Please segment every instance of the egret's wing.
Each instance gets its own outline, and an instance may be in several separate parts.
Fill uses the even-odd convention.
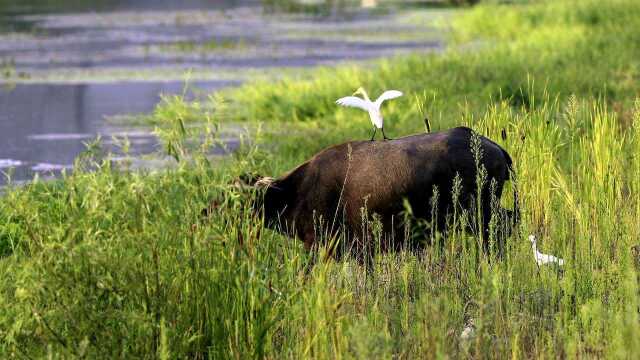
[[[543,264],[547,264],[553,262],[554,262],[554,260],[552,256],[547,254],[542,254],[541,252],[540,256],[541,254],[540,258]]]
[[[564,262],[564,260],[555,256],[551,255],[550,256],[551,262],[558,264],[560,266],[562,266]]]
[[[336,104],[347,107],[353,107],[361,109],[365,111],[369,111],[370,109],[369,103],[360,98],[353,96],[347,96],[349,97],[344,97],[337,100]]]
[[[375,103],[378,107],[382,104],[383,101],[397,98],[403,95],[403,93],[397,90],[388,90],[383,93],[383,94],[379,96]]]
[[[550,264],[554,263],[559,265],[560,266],[564,265],[564,260],[553,255],[549,254],[540,254],[540,259],[543,264]]]

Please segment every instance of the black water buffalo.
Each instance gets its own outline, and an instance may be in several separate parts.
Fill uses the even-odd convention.
[[[407,204],[411,206],[411,219],[422,219],[437,225],[439,230],[445,230],[448,215],[452,214],[455,206],[459,210],[469,210],[473,214],[482,214],[479,235],[488,238],[489,224],[492,215],[491,190],[499,201],[505,183],[510,177],[512,160],[507,152],[488,138],[476,135],[476,148],[481,149],[481,163],[487,171],[481,199],[478,203],[477,163],[472,152],[472,130],[463,126],[435,133],[414,135],[388,141],[353,141],[330,147],[320,152],[304,163],[278,179],[264,178],[252,184],[263,189],[258,206],[263,211],[267,226],[301,238],[307,248],[311,249],[337,234],[347,234],[340,250],[334,250],[338,254],[370,246],[372,228],[363,219],[379,218],[378,232],[386,239],[378,245],[384,252],[406,245],[405,230]],[[517,193],[514,197],[514,211],[500,209],[497,213],[514,223],[517,216]],[[457,177],[457,204],[453,204],[454,181]],[[435,188],[438,193],[437,202],[432,201]],[[476,211],[479,202],[482,210]]]

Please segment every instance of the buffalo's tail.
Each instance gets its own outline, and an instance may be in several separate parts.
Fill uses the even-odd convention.
[[[511,181],[513,192],[513,202],[512,225],[515,226],[520,222],[520,216],[519,199],[518,192],[516,175],[515,171],[513,167],[513,162],[508,152],[500,147],[501,150],[506,160],[508,169],[508,177]]]

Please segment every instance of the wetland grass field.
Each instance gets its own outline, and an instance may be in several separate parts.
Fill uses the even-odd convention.
[[[450,49],[441,54],[402,56],[372,64],[317,69],[277,81],[261,79],[192,104],[179,97],[167,97],[151,116],[166,153],[176,159],[176,167],[147,173],[116,170],[98,147],[91,145],[62,180],[5,187],[0,203],[0,358],[239,358],[299,359],[380,358],[636,358],[640,353],[639,272],[632,247],[640,242],[640,3],[634,0],[582,1],[559,0],[513,5],[483,4],[455,12]],[[519,232],[509,239],[503,258],[477,250],[477,238],[454,227],[445,240],[421,226],[412,230],[442,246],[428,246],[420,253],[377,254],[369,271],[351,259],[324,261],[322,249],[316,259],[304,250],[302,244],[263,228],[262,220],[250,212],[250,194],[234,185],[234,180],[248,172],[279,176],[328,145],[370,137],[367,114],[334,106],[335,99],[352,93],[360,85],[375,94],[392,87],[406,94],[384,108],[388,136],[397,137],[425,131],[422,119],[428,114],[433,131],[464,124],[495,140],[513,156],[522,215]],[[211,160],[206,149],[218,142],[218,128],[241,121],[251,130],[240,149],[228,158]],[[527,236],[537,233],[539,250],[565,258],[563,270],[536,265]],[[201,210],[213,202],[214,212],[208,219],[201,219]],[[459,336],[472,321],[475,329],[470,337]],[[511,204],[510,191],[504,191],[503,204]]]

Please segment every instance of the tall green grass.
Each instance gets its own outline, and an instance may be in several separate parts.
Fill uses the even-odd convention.
[[[526,6],[487,5],[478,7],[455,18],[453,37],[459,46],[453,46],[442,56],[417,55],[386,60],[372,67],[353,66],[337,69],[314,69],[306,79],[290,78],[274,84],[272,79],[256,82],[238,89],[231,98],[237,100],[240,117],[251,120],[272,121],[317,120],[341,122],[354,114],[349,110],[337,109],[332,100],[354,91],[354,86],[363,85],[374,95],[390,87],[398,88],[410,94],[426,94],[429,101],[428,110],[435,112],[440,124],[457,117],[438,113],[456,111],[461,105],[483,112],[487,101],[505,100],[515,107],[530,106],[529,100],[542,99],[546,96],[566,98],[573,94],[624,102],[628,108],[637,94],[638,58],[640,51],[638,36],[640,4],[626,0],[616,0],[602,4],[598,0],[579,1],[542,2]],[[405,128],[412,125],[398,120],[409,119],[415,123],[415,111],[407,111],[412,99],[408,98],[390,104],[387,112],[392,119],[389,124]]]
[[[42,182],[6,189],[0,205],[0,358],[107,358],[300,358],[595,357],[628,358],[640,352],[638,275],[630,250],[640,237],[640,107],[636,78],[638,64],[636,2],[618,0],[606,3],[565,1],[521,6],[479,6],[462,17],[457,27],[461,42],[484,37],[471,48],[465,47],[437,56],[414,56],[384,61],[374,66],[319,70],[310,78],[251,84],[204,104],[190,105],[180,97],[166,98],[153,116],[166,153],[176,158],[177,167],[151,173],[121,171],[92,151],[79,158],[76,169],[57,182]],[[351,259],[323,261],[304,251],[300,243],[268,230],[250,210],[250,193],[235,184],[237,176],[250,170],[276,176],[327,145],[369,135],[367,114],[336,108],[332,101],[362,85],[374,93],[389,87],[405,90],[406,98],[389,103],[384,110],[390,135],[398,136],[423,130],[421,104],[436,129],[465,124],[501,143],[514,158],[523,215],[520,233],[510,238],[501,260],[477,250],[475,237],[455,230],[442,246],[429,247],[422,253],[377,254],[370,272]],[[232,157],[212,163],[207,149],[219,142],[219,129],[236,120],[265,123]],[[537,233],[541,251],[564,257],[566,264],[562,273],[550,267],[536,267],[527,234]],[[465,340],[458,336],[471,318],[475,324],[474,336]],[[506,28],[487,26],[498,13]],[[211,205],[212,216],[203,219],[200,210]],[[590,13],[604,18],[589,23]],[[200,127],[187,126],[199,118]]]

